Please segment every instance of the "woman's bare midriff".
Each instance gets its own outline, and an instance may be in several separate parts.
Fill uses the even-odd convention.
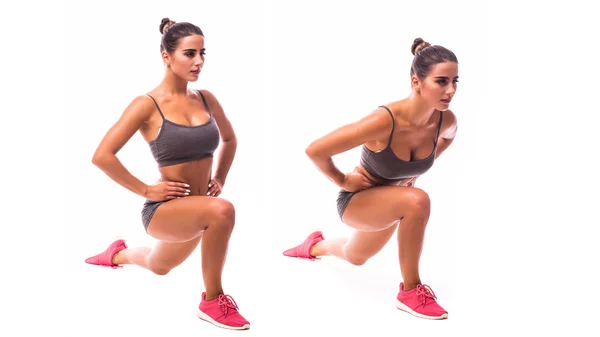
[[[211,179],[213,158],[206,158],[202,159],[175,165],[162,167],[159,170],[163,181],[183,182],[189,184],[190,195],[202,196],[206,196],[208,191],[208,185]]]

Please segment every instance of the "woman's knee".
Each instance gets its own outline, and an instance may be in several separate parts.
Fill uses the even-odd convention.
[[[233,204],[229,201],[224,199],[215,199],[215,224],[223,227],[233,229],[235,222],[235,208]]]
[[[148,268],[149,270],[157,275],[163,276],[168,274],[172,269],[172,268],[163,264],[159,263],[154,263],[150,262],[149,264],[148,262]]]
[[[411,188],[409,193],[407,202],[409,203],[411,209],[418,212],[429,212],[431,207],[431,203],[429,195],[423,190],[418,188]]]
[[[344,257],[346,261],[353,265],[358,266],[364,265],[369,259],[370,258],[363,255],[353,253],[353,252],[345,247],[344,246],[343,251]]]

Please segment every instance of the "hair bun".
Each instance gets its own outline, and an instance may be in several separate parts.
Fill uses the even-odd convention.
[[[415,54],[426,47],[431,46],[431,44],[425,41],[421,38],[420,37],[415,39],[411,47],[411,51],[413,55],[417,55]]]
[[[160,33],[162,34],[171,26],[177,22],[172,21],[168,18],[163,18],[159,27]]]

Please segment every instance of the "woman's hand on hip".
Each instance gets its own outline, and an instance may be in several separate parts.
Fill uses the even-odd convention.
[[[146,192],[146,198],[153,201],[164,201],[186,196],[190,195],[189,185],[185,183],[180,182],[166,181],[159,179],[159,181],[152,185],[149,185]]]

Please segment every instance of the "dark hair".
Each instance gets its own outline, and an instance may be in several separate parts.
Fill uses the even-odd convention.
[[[204,36],[202,30],[197,26],[193,24],[186,22],[181,22],[177,23],[174,21],[172,21],[168,18],[163,18],[159,27],[161,34],[163,34],[161,41],[160,51],[166,51],[170,54],[173,53],[177,46],[178,42],[181,38],[193,35],[197,35]]]
[[[432,65],[449,61],[459,63],[454,53],[444,47],[437,45],[432,45],[419,37],[415,39],[411,47],[411,51],[414,56],[410,72],[410,76],[416,74],[419,79],[424,79],[429,74],[430,68]]]

